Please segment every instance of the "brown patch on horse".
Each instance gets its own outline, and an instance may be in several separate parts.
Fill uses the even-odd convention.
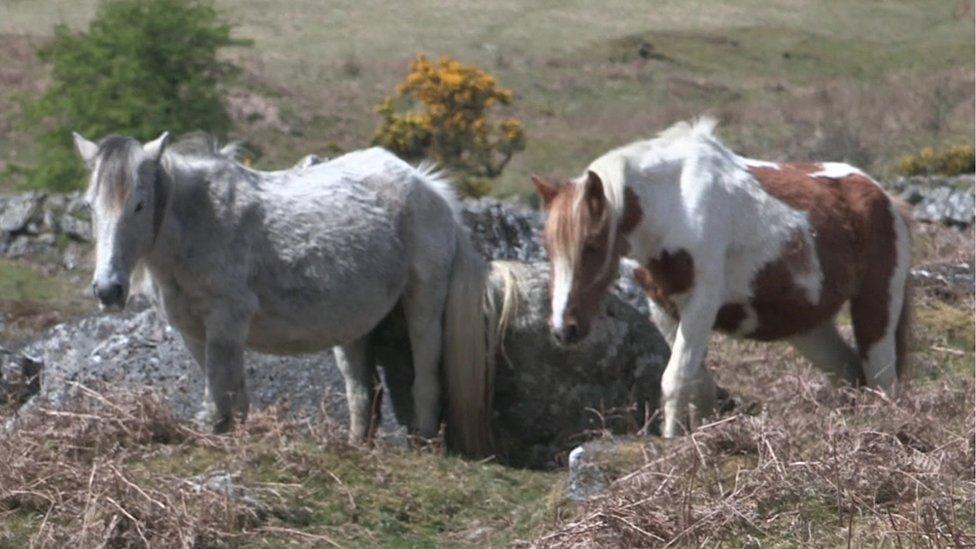
[[[865,244],[860,251],[860,259],[865,267],[859,289],[850,304],[855,336],[861,357],[866,358],[869,348],[882,338],[888,327],[890,300],[890,280],[894,273],[897,261],[897,234],[895,228],[896,218],[892,213],[890,201],[867,177],[857,175],[848,178],[852,208],[859,213],[857,228]]]
[[[747,316],[745,305],[738,303],[724,304],[718,311],[714,325],[715,329],[728,333],[735,333],[740,327]]]
[[[641,285],[648,297],[675,319],[679,319],[677,306],[673,301],[672,296],[690,291],[694,284],[694,262],[690,253],[684,249],[680,249],[673,252],[664,251],[657,257],[651,259],[645,267],[638,267],[634,272],[635,279]]]
[[[895,233],[887,195],[871,180],[859,173],[839,178],[811,177],[814,166],[807,164],[784,164],[780,168],[748,167],[750,171],[766,192],[793,208],[807,213],[813,232],[815,249],[823,276],[819,303],[810,303],[803,289],[794,282],[794,272],[801,272],[809,258],[805,250],[807,240],[798,234],[780,258],[763,267],[754,279],[751,303],[757,314],[758,328],[746,337],[761,340],[774,340],[806,332],[831,319],[846,300],[851,300],[857,342],[862,355],[884,334],[887,317],[889,281],[895,266]]]

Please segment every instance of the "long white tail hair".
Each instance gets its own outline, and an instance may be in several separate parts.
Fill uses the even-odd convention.
[[[472,245],[461,222],[460,207],[449,177],[434,164],[424,163],[417,169],[427,186],[447,202],[453,211],[456,225],[456,246],[445,308],[442,347],[442,365],[445,383],[446,442],[449,450],[470,457],[481,458],[494,453],[492,418],[495,366],[502,345],[502,336],[517,312],[517,284],[514,273],[504,262],[495,262],[489,267]],[[493,273],[502,278],[501,304],[495,298],[496,290],[490,279]]]

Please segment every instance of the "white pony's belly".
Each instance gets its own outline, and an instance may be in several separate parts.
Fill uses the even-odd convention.
[[[367,334],[377,326],[395,305],[399,295],[380,300],[372,299],[360,303],[360,307],[353,309],[324,302],[310,302],[308,307],[294,311],[293,316],[270,315],[266,313],[258,313],[251,320],[248,334],[247,347],[257,351],[272,354],[295,354],[316,352],[338,345],[349,343]]]

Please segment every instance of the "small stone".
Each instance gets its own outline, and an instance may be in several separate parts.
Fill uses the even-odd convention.
[[[44,195],[32,192],[27,194],[10,197],[6,199],[3,205],[3,209],[0,213],[0,231],[14,233],[25,229],[35,216],[39,213],[41,205],[44,199]]]
[[[76,240],[87,242],[91,241],[92,234],[92,230],[90,221],[76,217],[75,215],[67,213],[60,218],[59,224],[63,233]]]

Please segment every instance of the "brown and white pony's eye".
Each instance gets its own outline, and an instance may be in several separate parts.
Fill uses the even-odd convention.
[[[139,201],[135,207],[135,208],[134,212],[138,213],[139,212],[143,209],[144,205],[144,203],[143,201]]]

